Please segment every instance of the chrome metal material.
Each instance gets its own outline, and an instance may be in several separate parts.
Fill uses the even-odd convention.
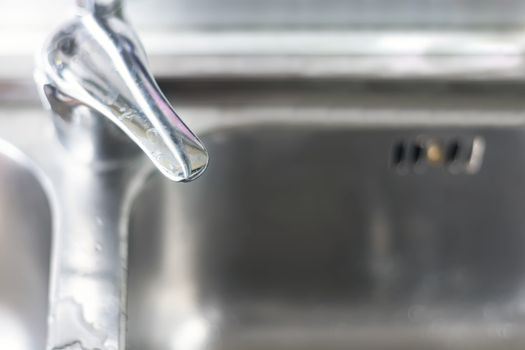
[[[54,134],[52,121],[35,109],[0,106],[0,136],[25,154],[31,163],[28,171],[40,177],[53,213],[51,224],[58,235],[64,229],[85,239],[73,245],[71,259],[91,272],[69,281],[85,294],[77,294],[91,305],[81,310],[70,300],[64,303],[63,314],[72,313],[71,327],[96,335],[81,347],[91,350],[106,342],[99,331],[114,330],[100,325],[93,315],[113,309],[114,294],[104,292],[103,276],[112,279],[110,264],[117,251],[108,241],[97,247],[96,242],[103,234],[129,234],[127,350],[255,349],[482,350],[522,350],[525,342],[523,231],[525,224],[521,211],[525,197],[523,155],[525,135],[525,103],[522,89],[431,86],[350,85],[324,82],[312,85],[259,82],[237,86],[205,84],[178,86],[177,100],[198,132],[204,134],[215,161],[201,180],[181,187],[160,176],[145,158],[94,170],[72,160]],[[418,174],[401,174],[391,167],[391,147],[401,140],[484,140],[477,171],[453,173],[445,167],[426,167]],[[33,281],[31,286],[45,291],[47,276]],[[12,185],[20,176],[2,178],[9,188],[28,187]],[[0,172],[16,167],[12,161],[1,162]],[[25,223],[15,222],[19,228],[36,218],[24,212]],[[43,332],[43,320],[31,327],[31,332]],[[54,241],[54,257],[60,256],[60,240]],[[20,350],[42,350],[40,337],[37,346]],[[13,278],[2,279],[0,292]],[[72,342],[70,348],[77,350],[81,344]],[[25,303],[33,302],[19,292]],[[126,258],[125,248],[118,255]],[[0,194],[0,206],[6,196]]]
[[[78,10],[96,14],[98,16],[115,15],[122,18],[122,0],[76,0]]]
[[[3,348],[15,350],[30,350],[43,349],[45,345],[46,331],[49,266],[51,239],[51,208],[49,200],[25,156],[10,145],[0,139],[0,333],[0,342]]]
[[[269,0],[262,3],[257,0],[143,0],[130,3],[130,12],[133,20],[137,20],[142,24],[163,30],[171,27],[202,30],[208,29],[255,28],[319,28],[323,29],[344,28],[368,29],[375,28],[402,29],[417,28],[421,29],[438,28],[444,30],[456,28],[498,28],[521,27],[525,17],[523,13],[525,6],[524,0],[464,0],[460,2],[452,0]]]
[[[212,29],[224,30],[250,28],[265,29],[288,28],[319,28],[323,30],[337,28],[367,28],[407,29],[415,27],[421,29],[436,28],[447,30],[455,28],[492,29],[521,28],[525,18],[523,12],[525,5],[524,0],[464,0],[460,2],[452,0],[268,0],[263,3],[256,0],[131,0],[126,5],[131,20],[141,28],[165,31],[170,29],[202,31]],[[39,29],[61,19],[67,6],[72,4],[76,0],[54,0],[45,5],[40,0],[26,0],[23,4],[16,0],[2,0],[1,22],[9,29],[19,27],[30,29]],[[112,2],[115,0],[98,0],[98,2]]]
[[[358,130],[338,125],[311,126],[296,120],[293,126],[274,125],[238,127],[212,132],[204,139],[214,160],[205,179],[185,187],[175,187],[156,174],[150,179],[136,201],[130,216],[129,349],[175,350],[190,349],[259,350],[356,349],[519,350],[525,345],[525,291],[524,268],[525,219],[522,213],[525,169],[521,160],[525,129],[515,128],[363,128]],[[401,175],[389,168],[390,149],[399,139],[421,135],[437,138],[455,136],[484,138],[487,146],[483,164],[476,174],[453,174],[442,168],[426,167],[417,174]]]
[[[489,80],[525,80],[525,67],[523,31],[525,0],[269,0],[262,2],[258,0],[137,0],[127,2],[126,13],[139,30],[155,76],[167,78],[281,78],[298,77],[309,80],[313,77],[331,78],[374,78],[402,80],[415,78]],[[74,0],[56,0],[44,3],[40,0],[3,0],[0,15],[0,80],[30,80],[35,47],[52,27],[66,16],[68,7],[74,4]]]
[[[95,162],[120,160],[136,150],[130,146],[131,141],[137,144],[164,175],[175,181],[189,181],[199,176],[206,169],[207,155],[204,146],[179,118],[160,90],[148,69],[145,54],[131,27],[113,9],[117,2],[109,4],[92,0],[85,2],[80,15],[60,28],[46,43],[38,60],[38,65],[35,75],[44,102],[53,112],[60,139],[68,150],[86,161]]]
[[[151,171],[152,166],[139,160],[122,167],[95,169],[71,161],[70,156],[57,141],[51,123],[38,112],[37,116],[17,115],[17,110],[11,110],[10,115],[15,117],[1,120],[0,138],[13,144],[31,159],[30,173],[36,174],[45,185],[46,195],[52,209],[48,221],[52,218],[53,236],[52,248],[41,243],[41,248],[49,255],[51,251],[51,276],[48,275],[49,261],[40,261],[42,271],[34,276],[35,290],[41,292],[41,298],[28,300],[24,291],[16,286],[19,297],[29,305],[38,302],[44,311],[42,322],[33,326],[35,340],[16,350],[38,350],[46,348],[45,337],[47,327],[47,349],[93,350],[124,349],[125,310],[127,258],[127,233],[126,226],[129,201],[145,171]],[[18,188],[16,179],[24,180],[21,173],[17,178],[6,178],[3,184],[8,189],[5,193],[9,194],[13,191],[19,191],[22,199],[27,196],[24,191],[29,190],[39,194],[29,182],[24,188]],[[23,229],[41,215],[32,211],[29,219],[19,226]],[[2,285],[18,279],[11,275],[0,280]],[[48,277],[50,280],[50,296],[46,301]],[[45,312],[49,300],[49,315],[46,323]],[[35,224],[47,228],[45,222]],[[11,205],[10,198],[6,198],[6,205]],[[18,207],[14,206],[13,214],[18,213]],[[5,150],[2,140],[0,150]],[[4,200],[0,195],[0,207]],[[10,163],[5,169],[10,171]],[[32,125],[31,129],[26,128],[28,124]]]
[[[238,79],[280,79],[293,77],[309,80],[314,78],[383,79],[406,81],[416,78],[462,81],[466,80],[485,81],[525,81],[525,59],[521,53],[525,50],[522,30],[501,31],[419,30],[357,30],[268,30],[204,31],[173,31],[161,32],[141,30],[141,37],[150,59],[150,66],[156,77],[167,79],[215,79],[219,78]],[[0,28],[0,44],[4,50],[0,53],[0,79],[25,82],[31,79],[35,42],[41,42],[43,30],[24,32],[17,36]]]
[[[146,56],[133,30],[123,19],[119,1],[95,0],[78,0],[79,12],[76,18],[61,26],[48,40],[39,56],[35,77],[44,103],[52,112],[57,136],[68,153],[73,164],[64,166],[55,176],[57,211],[57,227],[54,237],[50,311],[47,348],[51,350],[67,349],[98,350],[110,350],[125,349],[127,245],[126,212],[126,199],[132,188],[133,166],[126,163],[141,164],[137,157],[143,151],[162,174],[173,181],[192,181],[205,171],[208,160],[207,152],[200,141],[179,118],[160,90],[147,66]]]

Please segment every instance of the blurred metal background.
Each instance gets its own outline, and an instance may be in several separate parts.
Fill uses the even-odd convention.
[[[224,29],[241,28],[366,28],[453,28],[498,28],[521,27],[525,21],[525,1],[521,0],[264,0],[126,0],[127,12],[132,20],[143,27],[163,30],[176,28],[191,29],[216,28]],[[15,0],[1,0],[0,5],[0,27],[14,27],[27,26],[36,27],[56,22],[67,10],[75,0],[52,0],[48,1],[34,0],[19,1]]]
[[[370,77],[389,78],[420,77],[501,78],[522,79],[525,71],[522,56],[524,50],[525,0],[237,0],[127,0],[125,4],[127,17],[138,30],[144,42],[155,73],[163,78],[256,77]],[[29,79],[33,62],[32,55],[46,34],[55,26],[73,13],[74,0],[0,0],[0,79]]]

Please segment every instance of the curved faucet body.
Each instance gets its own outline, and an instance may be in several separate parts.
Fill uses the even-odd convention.
[[[203,144],[180,119],[160,90],[148,68],[146,55],[135,33],[122,17],[119,2],[97,1],[78,1],[81,5],[78,16],[60,27],[48,40],[39,58],[35,75],[45,104],[54,112],[55,122],[60,139],[66,148],[82,159],[92,162],[115,161],[132,155],[136,150],[132,143],[138,145],[164,175],[175,181],[190,181],[198,177],[206,169],[208,156]]]
[[[128,162],[144,152],[165,176],[174,181],[191,181],[203,173],[207,166],[208,155],[202,143],[180,119],[160,90],[148,68],[145,52],[133,30],[122,17],[121,1],[112,0],[77,0],[78,15],[53,33],[38,56],[35,77],[43,103],[52,113],[57,136],[71,158],[82,162],[72,162],[55,177],[56,212],[54,233],[47,350],[69,349],[74,350],[116,350],[125,348],[127,249],[127,216],[141,162]]]

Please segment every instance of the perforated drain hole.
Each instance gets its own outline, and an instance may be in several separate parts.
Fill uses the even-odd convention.
[[[391,166],[401,174],[408,173],[422,173],[431,168],[442,168],[453,174],[464,173],[475,173],[480,169],[485,149],[485,141],[480,137],[464,137],[460,138],[444,137],[418,137],[410,139],[400,140],[393,145],[391,153]]]
[[[447,145],[446,154],[446,162],[449,164],[455,162],[460,154],[461,150],[461,143],[457,140],[453,140]]]
[[[409,144],[409,145],[411,156],[411,160],[412,164],[416,165],[424,160],[425,152],[425,147],[424,145],[419,143],[420,142],[415,142],[411,144]]]
[[[399,166],[403,163],[405,162],[406,152],[405,144],[403,142],[399,142],[394,145],[392,155],[392,164],[394,167]]]

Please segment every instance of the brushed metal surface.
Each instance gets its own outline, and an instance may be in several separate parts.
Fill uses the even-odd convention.
[[[199,181],[183,186],[173,186],[157,175],[152,176],[139,196],[130,214],[129,349],[503,349],[522,349],[525,325],[524,245],[525,219],[522,213],[525,191],[523,158],[524,130],[517,128],[416,128],[410,127],[376,128],[313,127],[297,125],[291,126],[274,125],[231,128],[212,132],[205,139],[212,160],[207,174]],[[404,176],[391,167],[392,147],[400,140],[417,138],[470,140],[481,136],[486,144],[482,167],[474,174],[451,172],[447,166],[427,168]]]
[[[10,147],[0,141],[0,343],[3,348],[15,350],[36,350],[45,348],[49,267],[51,235],[51,212],[48,199],[39,182],[29,169],[7,154],[17,157],[20,155]]]
[[[174,350],[179,349],[431,349],[436,350],[523,349],[524,309],[522,254],[524,221],[521,214],[524,196],[522,163],[525,117],[521,90],[516,87],[387,86],[372,84],[362,90],[344,83],[312,85],[275,83],[265,84],[179,86],[173,91],[183,110],[211,150],[210,172],[194,184],[175,186],[164,181],[143,158],[116,169],[99,169],[96,176],[86,176],[84,165],[74,163],[57,141],[50,118],[36,107],[0,106],[0,137],[21,150],[35,167],[19,167],[19,154],[11,150],[0,168],[12,175],[2,177],[0,201],[17,214],[23,209],[31,215],[2,218],[2,237],[10,237],[0,260],[7,271],[22,271],[15,262],[41,268],[24,286],[15,283],[24,273],[12,273],[0,281],[0,296],[9,284],[20,302],[8,305],[46,305],[47,257],[26,261],[25,252],[48,254],[48,236],[32,251],[30,242],[19,250],[9,228],[46,227],[39,216],[50,217],[34,179],[20,185],[24,175],[37,170],[54,202],[56,220],[67,220],[77,229],[114,228],[113,223],[130,235],[128,306],[128,349]],[[486,144],[480,169],[474,172],[455,172],[447,166],[415,168],[405,174],[392,164],[394,145],[432,140],[434,144],[458,139],[465,145],[478,136]],[[29,335],[22,339],[35,339],[36,349],[42,349],[45,317],[39,310],[36,322],[20,307],[9,313]],[[11,189],[28,195],[24,209],[11,204]],[[84,197],[86,206],[71,205],[77,196]],[[82,215],[104,213],[87,221],[78,220]],[[58,193],[67,194],[71,200],[63,203]],[[142,174],[150,172],[149,180],[143,185]],[[23,287],[33,287],[34,295],[24,291]]]
[[[380,78],[399,79],[428,78],[484,80],[491,79],[514,79],[522,81],[524,68],[522,30],[525,14],[523,0],[271,0],[264,1],[250,0],[127,0],[126,12],[132,24],[136,25],[150,59],[151,67],[155,75],[167,78],[195,78],[199,79],[236,78],[286,78],[293,77],[310,79],[314,77],[335,78]],[[47,32],[73,12],[74,0],[37,1],[0,0],[0,81],[26,81],[30,79],[34,62],[34,53]]]
[[[383,27],[440,27],[519,27],[524,20],[523,9],[525,3],[521,0],[390,0],[268,0],[264,2],[252,0],[128,0],[130,18],[145,29],[168,30],[172,29],[243,28],[309,27],[314,28]],[[58,20],[72,9],[74,1],[62,0],[54,0],[43,3],[37,0],[27,0],[23,3],[13,0],[0,0],[1,9],[0,18],[4,25],[15,29],[26,26],[33,28],[41,28]]]

